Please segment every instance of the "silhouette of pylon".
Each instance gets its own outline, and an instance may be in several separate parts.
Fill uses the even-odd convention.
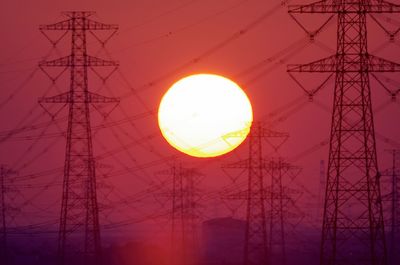
[[[58,241],[58,263],[63,264],[101,264],[101,245],[97,198],[96,191],[96,179],[90,120],[90,105],[96,108],[96,104],[118,104],[118,99],[106,97],[90,92],[88,88],[88,70],[97,67],[111,67],[113,72],[119,64],[113,61],[108,61],[88,55],[87,50],[87,32],[93,33],[97,31],[111,31],[110,38],[118,28],[116,25],[109,25],[97,22],[89,18],[95,12],[86,12],[72,11],[63,13],[68,19],[51,25],[41,25],[40,29],[55,46],[62,38],[52,41],[50,36],[45,33],[49,31],[63,31],[72,33],[70,55],[50,61],[43,61],[39,63],[40,68],[55,82],[60,75],[54,78],[46,71],[47,67],[59,67],[70,70],[70,91],[55,96],[39,99],[39,103],[44,107],[49,103],[61,103],[69,107],[68,118],[67,138],[64,173],[60,222]],[[102,42],[103,46],[108,38]]]
[[[9,177],[14,174],[16,174],[16,172],[10,169],[3,165],[0,165],[0,263],[5,265],[9,264],[9,260],[7,240],[7,234],[8,228],[7,230],[8,221],[7,223],[8,215],[8,211],[11,209],[7,201],[7,195],[12,189],[10,185],[11,181],[9,181]]]
[[[197,212],[198,208],[198,201],[199,199],[197,186],[201,175],[196,168],[184,168],[181,163],[174,163],[169,170],[157,172],[160,175],[167,175],[172,177],[172,190],[169,192],[157,195],[170,199],[172,203],[171,230],[171,238],[170,265],[193,265],[197,263],[198,254],[198,239],[197,222],[199,217]]]
[[[390,265],[399,264],[400,260],[400,199],[400,150],[386,150],[392,154],[392,167],[383,171],[382,176],[390,177],[390,192],[384,195],[384,200],[389,202],[390,205],[388,211],[385,211],[389,214],[385,217],[390,219],[388,221],[389,229],[388,231],[389,235],[389,245],[388,260]]]
[[[244,251],[244,256],[243,265],[265,265],[268,261],[268,247],[266,211],[267,195],[272,193],[266,190],[265,180],[266,170],[269,166],[267,160],[263,158],[263,152],[262,143],[266,137],[273,148],[280,146],[287,138],[287,134],[273,131],[264,128],[262,122],[253,122],[249,135],[247,137],[249,145],[249,155],[247,159],[234,163],[224,165],[223,168],[242,168],[247,169],[248,173],[247,190],[238,194],[229,195],[229,199],[245,199],[247,203],[246,208],[246,225]],[[238,132],[227,135],[227,137],[232,137],[243,136],[243,132]],[[278,139],[278,143],[272,144],[271,142],[273,138]]]
[[[306,5],[295,5],[289,6],[289,12],[295,20],[299,23],[293,14],[309,13],[332,14],[328,21],[336,14],[338,19],[337,28],[337,47],[335,55],[303,65],[288,65],[288,72],[314,72],[335,74],[335,83],[329,153],[320,255],[320,265],[350,264],[379,265],[387,264],[387,260],[382,203],[380,191],[380,175],[378,171],[376,146],[369,76],[370,72],[400,72],[400,64],[395,63],[372,55],[368,53],[367,27],[367,15],[373,13],[400,13],[400,6],[382,0],[324,0]],[[314,95],[317,90],[311,90],[310,96]],[[310,39],[314,38],[311,32]]]
[[[269,207],[267,207],[267,223],[269,227],[268,244],[269,254],[271,262],[270,263],[271,265],[275,264],[284,265],[286,264],[286,251],[285,228],[285,223],[289,217],[288,206],[289,201],[291,200],[290,193],[294,192],[296,191],[283,186],[283,178],[292,173],[294,178],[296,176],[301,172],[299,167],[296,167],[287,162],[282,157],[270,158],[264,167],[267,176],[271,181],[269,189],[266,192],[266,201]]]

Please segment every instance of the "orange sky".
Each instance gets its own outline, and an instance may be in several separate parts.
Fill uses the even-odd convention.
[[[235,152],[216,159],[198,159],[181,155],[166,143],[158,129],[156,115],[141,114],[156,110],[161,97],[173,82],[188,74],[205,72],[224,75],[238,83],[246,92],[252,102],[255,120],[275,121],[275,129],[290,133],[291,137],[280,151],[281,155],[291,159],[304,170],[292,186],[298,188],[305,187],[310,193],[305,192],[302,205],[306,205],[318,192],[320,159],[327,159],[329,145],[323,144],[310,154],[305,151],[327,141],[329,133],[333,86],[332,82],[310,102],[299,87],[286,74],[286,63],[304,63],[330,55],[335,51],[336,23],[332,23],[312,43],[307,40],[304,33],[289,16],[285,6],[274,9],[279,1],[251,0],[181,0],[93,1],[7,0],[0,3],[1,36],[0,51],[0,95],[1,102],[13,94],[12,100],[0,105],[0,132],[18,127],[51,121],[37,104],[37,99],[45,94],[51,84],[46,76],[38,70],[20,90],[19,87],[37,67],[38,61],[50,52],[49,59],[67,55],[69,43],[67,38],[58,49],[52,49],[50,44],[38,30],[39,24],[48,24],[63,20],[60,11],[69,10],[93,10],[97,12],[93,19],[106,23],[119,24],[120,29],[117,35],[109,41],[105,51],[91,38],[88,49],[92,55],[119,60],[121,72],[115,72],[104,87],[92,73],[89,82],[91,90],[109,96],[121,97],[121,104],[105,122],[93,111],[94,151],[104,165],[97,171],[104,186],[104,198],[112,185],[120,195],[113,194],[108,199],[116,204],[121,199],[117,196],[129,197],[148,188],[153,182],[158,180],[154,173],[167,167],[164,159],[176,155],[189,166],[200,167],[204,173],[203,189],[210,193],[230,183],[230,179],[220,170],[221,164],[237,161],[247,156],[247,143],[243,144]],[[59,121],[57,126],[51,125],[46,132],[38,130],[20,134],[0,144],[0,163],[8,164],[18,170],[22,176],[63,166],[65,139],[60,134],[66,127],[65,121]],[[373,107],[385,106],[375,114],[379,160],[382,169],[390,164],[385,149],[398,148],[400,128],[396,119],[400,113],[399,103],[390,102],[390,97],[374,83],[373,88]],[[35,186],[27,192],[30,197],[42,190],[44,185],[52,183],[49,188],[35,197],[24,213],[29,217],[22,224],[58,218],[61,176],[59,172],[26,182]],[[103,223],[127,220],[136,220],[159,209],[150,200],[136,206],[140,212],[121,204],[109,219],[103,217]],[[377,51],[377,55],[400,62],[399,41],[398,35],[396,41]],[[370,51],[387,41],[386,37],[376,25],[370,24]],[[226,207],[213,207],[213,200],[205,201],[207,217],[229,215]],[[46,95],[55,95],[68,89],[68,73]],[[302,22],[313,27],[322,21],[320,15],[311,18],[304,16]],[[299,45],[285,53],[281,51],[303,38],[304,49]],[[116,121],[124,121],[120,125],[100,130],[99,125],[112,123]],[[271,10],[271,14],[253,27],[245,28]],[[310,75],[301,78],[309,86],[315,85],[319,79],[310,80]],[[35,214],[34,205],[48,210],[40,214]],[[272,153],[266,143],[265,153]],[[26,121],[19,123],[28,114]],[[59,117],[65,116],[65,110]]]

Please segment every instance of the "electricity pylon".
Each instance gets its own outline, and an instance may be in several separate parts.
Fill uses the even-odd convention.
[[[87,50],[87,33],[94,34],[95,31],[111,31],[110,38],[119,26],[100,23],[89,18],[95,12],[63,12],[67,19],[51,25],[41,25],[40,29],[50,41],[51,39],[45,31],[65,31],[64,35],[71,31],[71,51],[70,55],[50,61],[43,61],[39,63],[40,68],[54,81],[59,77],[53,78],[45,69],[49,67],[61,67],[70,71],[70,86],[69,91],[55,96],[39,99],[39,103],[43,106],[48,103],[60,103],[69,106],[68,119],[67,138],[60,222],[58,240],[58,258],[60,264],[100,264],[101,248],[100,232],[96,188],[95,159],[94,161],[90,117],[90,105],[102,104],[118,104],[119,100],[102,96],[89,91],[88,82],[88,70],[97,67],[111,67],[115,70],[118,65],[115,61],[108,61],[88,55]],[[51,42],[55,46],[60,39]],[[102,44],[104,45],[108,38]]]
[[[263,129],[261,123],[253,123],[249,136],[249,157],[245,166],[248,168],[248,180],[247,203],[245,243],[244,256],[244,265],[261,265],[267,263],[267,235],[266,224],[265,203],[266,199],[264,187],[263,165],[262,148],[262,139],[266,136],[266,132]]]
[[[306,72],[331,73],[335,74],[335,83],[327,178],[320,253],[320,265],[347,264],[362,264],[379,265],[387,263],[387,259],[381,194],[380,193],[380,175],[378,171],[375,136],[369,77],[370,72],[395,72],[400,71],[400,65],[372,55],[368,53],[366,16],[371,13],[400,13],[400,6],[382,0],[323,0],[310,4],[289,6],[289,14],[305,13],[336,14],[338,19],[337,28],[337,46],[335,55],[303,65],[288,65],[288,72]],[[351,213],[345,209],[353,209]]]
[[[174,163],[169,170],[157,172],[158,174],[167,175],[172,177],[172,191],[162,194],[158,194],[171,199],[172,205],[171,228],[171,252],[170,265],[193,265],[197,263],[198,238],[197,223],[199,217],[197,211],[199,198],[197,185],[199,184],[199,178],[201,175],[196,169],[183,167],[181,163]]]
[[[270,264],[273,265],[275,264],[286,265],[286,251],[285,228],[285,223],[287,220],[289,214],[288,205],[292,198],[290,196],[294,190],[284,186],[283,181],[284,177],[288,177],[289,173],[292,177],[296,177],[300,172],[300,168],[292,165],[284,160],[281,156],[275,158],[271,158],[266,161],[264,167],[267,177],[271,181],[269,190],[268,188],[266,194],[267,211],[267,225],[269,226],[268,245],[269,255],[271,260]]]
[[[280,138],[287,139],[287,134],[272,131],[264,128],[262,122],[253,122],[249,135],[247,136],[249,144],[249,155],[247,159],[234,163],[224,165],[224,168],[240,168],[247,169],[248,173],[247,190],[243,193],[231,195],[230,198],[235,199],[245,199],[247,203],[246,212],[246,228],[245,235],[244,256],[243,265],[265,265],[268,261],[268,246],[266,210],[266,205],[268,202],[267,194],[265,182],[267,168],[273,169],[268,164],[267,160],[263,158],[263,152],[262,143],[265,138]],[[232,137],[243,136],[243,131],[226,135],[227,138]],[[278,200],[270,203],[279,203],[279,199]],[[281,192],[281,186],[276,188]],[[271,183],[275,182],[272,178]],[[281,144],[286,140],[282,140]],[[274,209],[278,211],[279,209]]]
[[[16,173],[5,166],[0,164],[0,264],[8,265],[9,259],[8,255],[7,236],[7,219],[9,206],[6,200],[7,194],[10,190],[9,180],[9,176]]]
[[[324,207],[324,189],[326,186],[326,173],[325,160],[320,160],[320,174],[318,192],[318,199],[317,214],[316,219],[319,223],[322,219],[322,216],[321,211]]]
[[[400,260],[400,253],[399,255],[400,247],[400,150],[388,150],[392,156],[392,168],[382,171],[382,176],[386,176],[390,177],[391,188],[387,198],[390,204],[387,218],[390,218],[389,223],[389,227],[388,231],[389,235],[389,249],[388,256],[389,264],[392,265],[399,264]]]

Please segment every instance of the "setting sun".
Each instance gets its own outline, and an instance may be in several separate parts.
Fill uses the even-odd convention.
[[[242,143],[249,132],[253,117],[251,104],[248,98],[242,89],[234,82],[224,77],[210,74],[198,74],[186,77],[176,82],[166,93],[162,99],[159,107],[158,116],[158,120],[159,126],[164,137],[170,145],[182,152],[195,157],[215,157],[230,152]],[[234,137],[231,133],[235,133]]]

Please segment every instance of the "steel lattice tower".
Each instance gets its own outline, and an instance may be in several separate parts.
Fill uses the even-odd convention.
[[[115,25],[109,25],[97,22],[89,18],[94,12],[64,12],[66,20],[53,24],[40,26],[40,30],[47,36],[44,31],[60,31],[71,32],[71,55],[50,61],[43,61],[38,64],[43,70],[47,67],[63,67],[70,70],[70,87],[69,91],[56,96],[38,99],[41,105],[48,103],[62,103],[69,106],[68,118],[67,139],[65,161],[61,211],[58,244],[58,256],[60,264],[100,264],[101,246],[98,207],[96,192],[96,179],[90,120],[90,105],[111,103],[117,105],[118,99],[109,98],[90,92],[88,88],[88,68],[99,67],[117,67],[117,63],[100,59],[87,54],[87,34],[100,30],[104,31],[109,30],[114,32],[119,28]],[[54,46],[57,42],[52,42]]]
[[[283,178],[289,173],[299,169],[298,167],[293,166],[280,157],[272,158],[265,162],[266,164],[264,167],[267,174],[271,181],[270,188],[267,192],[266,197],[267,197],[266,201],[269,206],[267,212],[267,223],[269,226],[268,245],[269,255],[271,259],[271,264],[278,264],[282,265],[286,264],[286,255],[285,232],[285,219],[288,213],[287,208],[288,201],[290,200],[289,193],[292,191],[283,185]]]
[[[171,243],[173,258],[173,265],[188,265],[194,263],[194,250],[196,247],[197,236],[196,238],[196,226],[195,221],[196,217],[195,208],[195,192],[194,181],[195,173],[194,169],[187,169],[182,167],[182,165],[174,165],[172,169],[173,171],[172,212],[171,239]]]
[[[266,224],[265,203],[266,199],[264,187],[263,165],[262,146],[262,139],[266,136],[261,123],[253,123],[249,136],[249,144],[248,173],[247,207],[246,220],[245,246],[244,253],[244,265],[259,265],[266,264],[267,260],[267,235]]]
[[[7,235],[7,209],[9,209],[7,202],[7,194],[10,190],[9,182],[8,178],[9,176],[16,173],[5,166],[0,164],[0,264],[8,264],[9,259],[8,258]]]
[[[318,194],[317,214],[316,218],[317,222],[321,222],[322,219],[321,218],[322,216],[321,211],[324,207],[324,189],[326,186],[326,171],[325,160],[321,160],[320,163],[320,174]]]
[[[288,72],[306,72],[335,73],[335,84],[328,167],[322,233],[320,264],[365,264],[378,265],[387,263],[386,249],[380,189],[380,176],[378,170],[374,127],[369,76],[369,72],[389,72],[400,71],[400,65],[368,54],[366,16],[370,13],[400,13],[400,6],[379,0],[324,0],[306,5],[294,5],[289,7],[289,13],[326,13],[337,14],[337,49],[335,55],[303,65],[288,65]],[[358,205],[353,208],[353,213],[346,212],[346,208],[351,205]]]
[[[171,265],[188,265],[196,263],[197,235],[197,222],[198,214],[196,213],[197,207],[197,190],[198,178],[201,176],[197,170],[193,168],[185,168],[179,163],[174,163],[168,171],[157,172],[160,174],[167,175],[172,177],[172,191],[165,194],[172,202],[171,231]]]
[[[282,182],[283,170],[283,161],[279,158],[277,161],[273,160],[269,161],[266,170],[271,179],[270,193],[266,195],[269,197],[267,201],[270,204],[268,217],[269,225],[269,236],[268,240],[269,242],[268,246],[269,252],[271,256],[276,256],[280,251],[279,264],[284,265],[286,262],[286,258],[284,222],[284,198]]]
[[[1,212],[0,210],[1,217],[0,222],[0,260],[1,264],[7,264],[7,237],[6,208],[5,195],[6,191],[5,180],[6,174],[4,170],[3,166],[1,166],[0,171],[0,202]]]
[[[272,192],[266,190],[265,179],[267,170],[271,173],[272,168],[266,159],[263,158],[262,143],[265,138],[287,138],[287,134],[266,130],[261,122],[253,122],[250,133],[247,137],[249,142],[249,155],[247,159],[226,165],[222,168],[240,168],[247,169],[248,173],[248,187],[244,194],[240,192],[240,194],[234,194],[228,197],[232,199],[245,199],[247,203],[246,210],[246,226],[243,265],[264,265],[268,263],[268,246],[266,208],[268,202],[274,195],[268,198],[268,194],[272,194]],[[243,132],[229,134],[225,137],[232,137],[243,136]],[[271,180],[271,184],[280,191],[280,185],[274,186],[276,178]],[[279,199],[275,200],[271,204],[279,203]],[[279,207],[273,211],[274,213],[280,209]]]
[[[389,223],[389,259],[389,264],[394,265],[400,263],[400,257],[399,253],[400,249],[400,202],[399,198],[400,196],[400,173],[399,169],[400,163],[400,150],[389,150],[392,155],[392,168],[384,171],[382,173],[383,176],[390,176],[391,187],[390,192],[387,199],[389,200],[390,204],[389,212],[388,217],[390,218]]]

